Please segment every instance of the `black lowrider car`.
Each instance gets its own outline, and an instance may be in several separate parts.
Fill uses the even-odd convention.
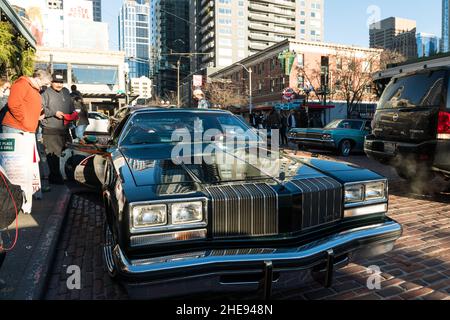
[[[335,269],[356,258],[382,254],[391,250],[402,232],[401,226],[386,216],[388,209],[388,186],[385,178],[365,169],[345,164],[314,159],[299,159],[272,152],[275,158],[254,164],[248,159],[249,149],[238,145],[233,151],[222,143],[225,136],[242,129],[247,130],[245,147],[252,138],[258,141],[258,136],[240,119],[226,111],[182,109],[144,109],[129,113],[118,126],[112,137],[112,144],[107,157],[103,190],[106,211],[104,256],[109,274],[125,283],[131,296],[164,297],[204,292],[218,292],[258,290],[267,298],[290,275],[300,275],[303,271],[329,287]],[[196,129],[202,132],[212,128],[220,132],[207,139],[190,141],[172,137],[173,132],[180,129],[193,133]],[[212,144],[234,159],[224,163],[214,156],[209,159],[201,157]],[[174,149],[187,146],[179,157]]]

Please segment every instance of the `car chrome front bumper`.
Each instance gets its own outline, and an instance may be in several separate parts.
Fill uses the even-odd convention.
[[[143,295],[147,298],[166,297],[204,292],[221,292],[262,290],[265,297],[270,296],[272,289],[281,283],[292,282],[283,276],[290,274],[297,278],[309,270],[314,269],[324,276],[324,285],[330,286],[334,269],[342,264],[360,257],[368,257],[385,253],[391,251],[395,242],[402,234],[402,227],[396,221],[390,220],[385,223],[349,230],[297,247],[286,248],[211,250],[161,257],[137,260],[129,260],[117,245],[112,252],[112,257],[119,273],[125,281],[131,295],[130,290],[136,290],[138,296]],[[242,280],[235,276],[243,276]]]
[[[288,139],[293,143],[300,143],[303,145],[311,147],[325,148],[327,149],[332,148],[330,149],[336,148],[336,142],[333,140],[327,140],[308,138],[303,138],[299,137],[289,136]]]

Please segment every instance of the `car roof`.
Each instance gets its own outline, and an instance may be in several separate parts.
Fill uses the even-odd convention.
[[[401,73],[391,78],[394,79],[398,79],[411,76],[413,75],[427,73],[437,71],[448,71],[450,70],[450,66],[439,66],[441,67],[426,68],[409,72],[407,73]]]

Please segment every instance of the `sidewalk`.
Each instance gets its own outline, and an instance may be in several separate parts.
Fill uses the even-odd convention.
[[[11,299],[20,300],[24,300],[39,299],[42,295],[45,288],[47,274],[52,262],[54,251],[64,219],[70,199],[71,194],[69,190],[66,186],[57,186],[53,185],[51,192],[43,194],[43,200],[33,200],[33,210],[31,215],[19,215],[19,233],[18,242],[14,250],[8,253],[5,261],[0,271],[0,300],[7,300]],[[11,238],[14,239],[15,235],[15,229],[11,228],[9,232]]]

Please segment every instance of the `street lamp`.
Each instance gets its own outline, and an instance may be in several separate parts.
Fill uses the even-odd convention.
[[[240,63],[236,63],[236,65],[238,65],[242,67],[248,72],[249,76],[249,113],[252,114],[252,67],[248,68],[242,64]]]

